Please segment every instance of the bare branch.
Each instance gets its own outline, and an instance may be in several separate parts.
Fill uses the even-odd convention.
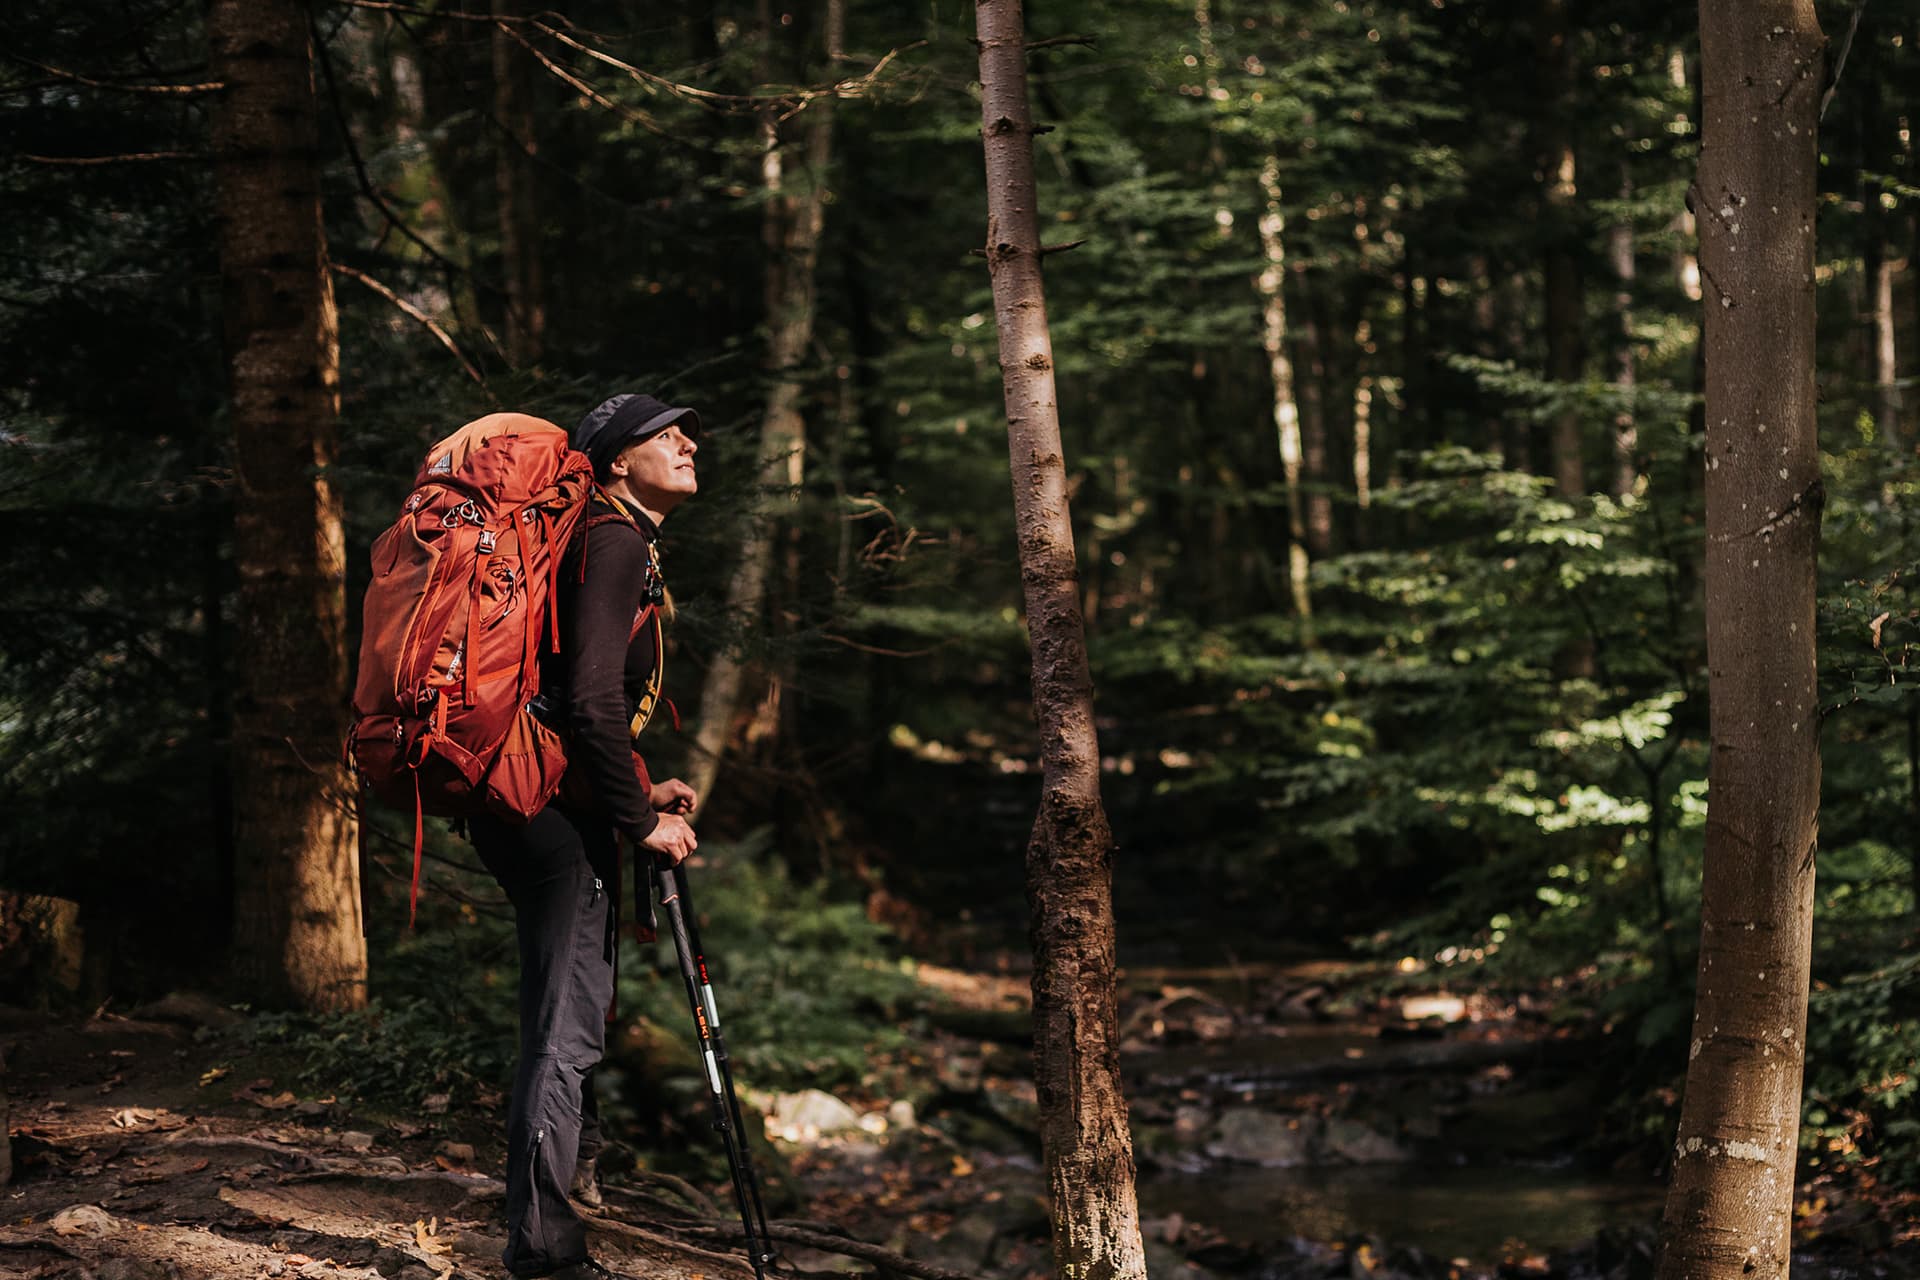
[[[484,376],[467,358],[446,330],[424,312],[372,277],[358,269],[334,262],[331,270],[360,282],[374,292],[385,298],[397,308],[431,332],[442,345],[455,357],[473,380],[484,387],[486,383]]]
[[[612,101],[590,84],[567,70],[537,48],[509,23],[501,22],[498,27],[532,54],[550,73],[596,104],[663,138],[673,136],[648,115]]]
[[[139,163],[161,161],[209,161],[214,158],[208,153],[189,151],[163,151],[157,152],[78,157],[45,156],[27,153],[14,153],[12,158],[27,162],[53,166],[86,167],[125,163]]]
[[[225,87],[223,82],[215,81],[190,84],[147,84],[99,79],[15,54],[10,56],[14,61],[53,77],[57,81],[76,84],[87,87],[126,92],[176,96],[198,94],[217,91]]]

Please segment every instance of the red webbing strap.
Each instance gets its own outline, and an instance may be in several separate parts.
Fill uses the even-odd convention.
[[[548,560],[548,593],[549,630],[552,651],[558,653],[560,644],[558,614],[559,548],[555,546],[552,516],[543,506],[538,508],[544,543]]]
[[[426,732],[416,739],[408,754],[414,794],[414,823],[413,862],[409,904],[409,930],[413,929],[417,912],[423,853],[424,817],[419,771],[434,740],[444,733],[447,696],[443,693],[436,698],[432,722]]]
[[[416,920],[423,851],[423,811],[419,776],[417,767],[413,772],[414,808],[413,862],[409,904],[409,931],[413,928]]]

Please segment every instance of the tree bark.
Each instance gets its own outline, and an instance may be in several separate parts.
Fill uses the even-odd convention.
[[[1265,204],[1258,226],[1265,264],[1257,283],[1263,310],[1263,343],[1268,359],[1272,390],[1272,411],[1287,498],[1289,528],[1288,593],[1295,612],[1302,622],[1303,636],[1310,632],[1312,616],[1306,522],[1302,484],[1302,437],[1292,362],[1288,357],[1284,283],[1285,278],[1284,225],[1277,155],[1267,156],[1260,179]]]
[[[212,0],[208,25],[213,76],[226,85],[211,111],[222,222],[221,271],[236,461],[235,554],[239,579],[233,757],[236,866],[234,965],[236,977],[260,1002],[321,1011],[358,1007],[366,997],[366,959],[358,883],[356,825],[347,807],[352,785],[338,760],[348,702],[342,514],[327,474],[334,457],[338,391],[338,342],[319,196],[312,47],[307,8],[296,0]]]
[[[530,162],[537,149],[532,102],[530,55],[504,28],[496,25],[491,36],[496,124],[496,188],[502,272],[506,291],[507,357],[518,367],[536,364],[543,357],[546,322],[545,284],[536,199],[537,187]],[[498,19],[518,16],[524,0],[494,0],[493,13]]]
[[[1056,1266],[1064,1280],[1146,1280],[1129,1124],[1119,1073],[1111,880],[1112,837],[1099,790],[1100,755],[1093,721],[1092,686],[1077,593],[1077,574],[1042,276],[1022,5],[1019,0],[981,0],[976,4],[988,210],[987,254],[995,303],[1019,551],[1032,654],[1032,684],[1043,771],[1043,792],[1026,859],[1033,952],[1034,1062]]]
[[[781,510],[798,499],[805,472],[806,424],[799,407],[805,384],[800,369],[813,342],[818,251],[823,228],[835,98],[826,94],[807,106],[804,151],[806,170],[797,189],[786,176],[777,120],[770,114],[763,120],[762,183],[768,197],[762,235],[769,252],[766,304],[770,329],[767,364],[770,380],[762,421],[759,453],[764,486],[787,495]],[[710,795],[737,716],[745,670],[744,653],[732,645],[716,653],[703,689],[688,777],[703,808]],[[768,518],[748,525],[738,567],[729,584],[726,614],[737,626],[756,626],[765,600],[780,520]],[[825,0],[825,43],[829,75],[837,73],[844,43],[844,0]],[[767,712],[769,723],[778,724],[777,706]],[[797,576],[797,562],[789,561],[789,579]]]
[[[1580,231],[1576,214],[1576,170],[1572,126],[1573,69],[1565,0],[1545,0],[1541,34],[1541,64],[1546,77],[1542,155],[1547,244],[1544,263],[1545,329],[1548,380],[1564,387],[1580,382],[1583,374],[1581,285],[1574,251]],[[1557,413],[1551,422],[1550,445],[1552,473],[1557,493],[1566,498],[1586,493],[1580,415],[1570,406]]]
[[[1814,239],[1818,106],[1824,79],[1824,43],[1812,0],[1702,0],[1703,147],[1694,192],[1706,296],[1706,593],[1711,755],[1696,1012],[1674,1165],[1662,1232],[1661,1280],[1763,1280],[1788,1274],[1809,972],[1820,775],[1815,659],[1815,567],[1822,499],[1816,437]]]
[[[1878,438],[1886,447],[1898,450],[1901,440],[1901,397],[1897,371],[1893,275],[1893,263],[1881,235],[1883,220],[1876,208],[1867,219],[1870,239],[1866,260],[1872,380],[1874,384],[1874,411]],[[1869,192],[1867,198],[1878,203],[1878,192]]]
[[[1637,449],[1637,427],[1631,398],[1636,386],[1637,373],[1633,329],[1633,296],[1636,278],[1635,235],[1631,217],[1623,212],[1609,232],[1608,257],[1615,278],[1614,317],[1613,385],[1623,401],[1613,420],[1613,446],[1614,464],[1611,490],[1617,497],[1631,494],[1638,476]],[[1624,160],[1621,166],[1620,200],[1627,202],[1633,194],[1632,176]]]
[[[1292,272],[1302,285],[1297,296],[1306,303],[1305,322],[1301,327],[1296,368],[1298,396],[1302,437],[1303,498],[1306,544],[1310,558],[1324,558],[1332,553],[1333,523],[1327,413],[1327,335],[1321,308],[1302,267],[1296,265]]]

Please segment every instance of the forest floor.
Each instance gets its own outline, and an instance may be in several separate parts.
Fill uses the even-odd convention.
[[[1659,1190],[1646,1168],[1576,1169],[1568,1159],[1608,1087],[1586,1068],[1593,1046],[1581,1028],[1556,1024],[1544,1003],[1446,995],[1390,996],[1355,982],[1349,966],[1306,963],[1259,970],[1133,972],[1122,1012],[1123,1058],[1132,1108],[1150,1272],[1156,1279],[1470,1280],[1476,1276],[1632,1280],[1649,1275]],[[232,1013],[205,999],[178,996],[134,1012],[60,1022],[20,1015],[0,1025],[11,1113],[13,1182],[0,1190],[0,1275],[139,1280],[162,1277],[501,1277],[502,1099],[490,1094],[398,1114],[287,1088],[300,1064],[236,1055]],[[783,1272],[815,1276],[864,1271],[920,1280],[1025,1280],[1050,1274],[1044,1192],[1024,1045],[1025,981],[1016,974],[920,967],[934,1017],[910,1057],[926,1083],[913,1100],[811,1093],[762,1098],[770,1141],[757,1144],[772,1179]],[[611,1265],[661,1280],[746,1280],[727,1190],[635,1169],[610,1180],[607,1211],[590,1218],[597,1253]],[[1797,1276],[1920,1275],[1914,1204],[1863,1200],[1831,1188],[1803,1190]]]

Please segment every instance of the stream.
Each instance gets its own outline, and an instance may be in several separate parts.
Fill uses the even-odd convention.
[[[1664,1188],[1653,1177],[1583,1166],[1575,1157],[1595,1134],[1606,1084],[1593,1074],[1593,1044],[1556,1032],[1542,1019],[1476,999],[1436,996],[1360,1002],[1342,994],[1349,978],[1322,962],[1217,971],[1159,971],[1132,975],[1123,1033],[1123,1060],[1141,1169],[1139,1192],[1143,1218],[1168,1244],[1216,1239],[1268,1259],[1310,1243],[1369,1242],[1376,1252],[1415,1250],[1427,1259],[1498,1265],[1590,1244],[1605,1231],[1637,1237],[1657,1225]]]

